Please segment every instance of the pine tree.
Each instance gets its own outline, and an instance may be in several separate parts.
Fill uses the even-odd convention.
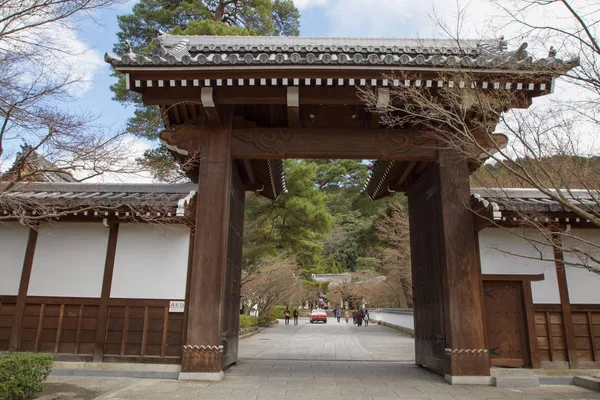
[[[284,35],[295,36],[299,34],[299,13],[292,0],[140,0],[133,8],[131,14],[119,16],[118,21],[120,31],[116,34],[119,40],[114,46],[113,51],[118,54],[122,54],[126,40],[130,43],[134,52],[141,54],[149,54],[155,44],[154,39],[159,31],[181,35],[212,35],[235,36],[262,35]],[[140,94],[126,90],[124,75],[116,74],[118,81],[110,87],[114,94],[113,99],[126,106],[135,105],[134,115],[127,123],[128,131],[138,137],[157,142],[158,135],[163,128],[159,108],[155,106],[143,106]],[[148,151],[140,162],[152,170],[158,180],[177,180],[183,177],[180,171],[175,165],[167,150],[160,145]]]

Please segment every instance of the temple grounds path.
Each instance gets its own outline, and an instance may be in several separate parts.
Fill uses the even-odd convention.
[[[256,400],[308,400],[342,399],[346,400],[395,399],[443,400],[450,399],[600,399],[600,393],[573,386],[544,386],[536,388],[508,388],[465,386],[449,386],[442,378],[413,365],[413,340],[388,328],[377,326],[362,328],[331,321],[327,324],[312,325],[302,319],[297,327],[280,324],[240,342],[240,361],[226,371],[224,380],[220,382],[183,382],[174,380],[51,376],[46,384],[46,390],[39,398],[45,400],[71,399],[92,400],[161,400],[165,399]]]
[[[298,326],[294,326],[292,320],[288,326],[284,325],[284,321],[258,334],[243,340],[240,344],[240,358],[263,359],[308,360],[371,360],[402,361],[413,362],[415,356],[413,339],[389,328],[372,324],[367,327],[358,327],[350,320],[347,324],[343,318],[340,323],[330,318],[327,324],[320,323],[310,324],[307,318],[300,318]]]

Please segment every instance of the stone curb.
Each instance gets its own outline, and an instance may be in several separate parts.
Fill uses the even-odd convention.
[[[264,328],[258,328],[258,329],[245,333],[239,336],[239,340],[245,339],[255,335],[261,332]]]
[[[409,328],[404,327],[388,323],[382,321],[374,320],[374,319],[369,321],[369,322],[373,322],[378,324],[379,325],[385,326],[405,334],[409,336],[414,338],[414,330]]]
[[[577,386],[584,387],[584,388],[600,392],[600,379],[595,378],[586,376],[576,376],[574,379],[574,384]]]

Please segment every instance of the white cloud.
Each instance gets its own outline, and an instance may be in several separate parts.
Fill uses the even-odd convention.
[[[5,37],[0,42],[0,51],[20,55],[19,66],[23,73],[20,77],[26,85],[28,80],[33,81],[42,75],[58,81],[65,80],[77,83],[70,86],[69,93],[75,97],[79,97],[92,87],[94,75],[105,65],[101,54],[89,46],[78,37],[77,26],[69,21],[58,21],[45,24],[39,27],[29,27],[19,32],[13,33]]]
[[[456,5],[453,1],[441,0],[342,0],[295,0],[296,6],[302,11],[308,11],[312,8],[321,8],[328,21],[327,25],[328,29],[327,36],[366,37],[405,37],[409,38],[422,37],[439,37],[444,35],[433,20],[434,13],[442,17],[449,23],[453,22],[457,13]],[[468,16],[469,34],[473,34],[485,27],[490,25],[485,21],[491,19],[493,8],[486,0],[472,0],[466,9]]]
[[[63,74],[70,71],[81,78],[80,82],[72,89],[71,94],[77,97],[82,96],[86,91],[90,89],[93,83],[94,76],[105,64],[102,55],[96,50],[89,47],[86,43],[79,39],[76,30],[67,28],[57,33],[57,40],[59,40],[65,50],[58,64],[60,68],[56,73]]]
[[[96,183],[153,183],[154,181],[152,174],[147,171],[141,171],[137,172],[117,173],[108,172],[88,180],[85,182]],[[140,139],[128,135],[120,144],[123,149],[127,149],[127,157],[123,160],[122,165],[114,166],[114,169],[124,168],[128,165],[130,166],[135,164],[137,158],[141,158],[146,150],[150,150],[152,147],[149,143]],[[89,172],[83,171],[77,177],[81,179],[87,175],[89,176]]]
[[[330,2],[328,1],[330,0],[294,0],[294,4],[295,4],[297,8],[301,10],[304,9],[317,6],[323,6]]]

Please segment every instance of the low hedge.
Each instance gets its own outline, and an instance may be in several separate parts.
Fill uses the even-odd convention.
[[[239,327],[242,328],[253,327],[258,326],[258,318],[253,316],[245,315],[240,315],[240,320]]]
[[[286,318],[285,317],[285,312],[286,306],[284,305],[273,306],[271,313],[271,320],[282,319]],[[290,313],[291,315],[291,311],[290,309]]]
[[[51,356],[47,354],[23,353],[6,353],[0,355],[0,399],[7,400],[13,400],[30,399],[37,393],[43,390],[43,382],[52,370],[53,364],[53,360]]]

